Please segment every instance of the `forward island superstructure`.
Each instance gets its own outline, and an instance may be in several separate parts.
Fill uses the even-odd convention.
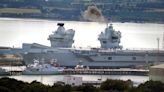
[[[121,44],[120,46],[121,32],[119,31],[115,31],[112,24],[108,25],[104,32],[101,32],[99,36],[98,37],[99,42],[100,40],[101,48],[90,48],[86,49],[80,48],[72,48],[72,44],[75,43],[73,39],[76,32],[72,29],[65,30],[64,25],[63,23],[58,23],[58,28],[53,34],[49,35],[48,39],[51,43],[51,47],[46,46],[35,43],[31,44],[26,44],[28,43],[23,44],[23,49],[22,47],[21,51],[17,51],[17,53],[19,52],[22,56],[26,64],[32,63],[33,59],[37,59],[44,58],[46,62],[52,59],[57,59],[59,64],[62,66],[69,67],[75,67],[80,61],[85,66],[87,66],[91,68],[109,68],[134,67],[144,65],[152,64],[156,62],[164,62],[164,51],[160,50],[123,50]]]
[[[51,43],[51,47],[56,48],[57,47],[62,48],[60,47],[65,48],[71,48],[73,43],[74,43],[73,36],[74,38],[75,31],[73,29],[65,30],[64,26],[63,28],[64,24],[65,23],[58,23],[57,25],[59,26],[57,30],[54,32],[52,33],[54,34],[49,35],[48,41],[49,39]]]

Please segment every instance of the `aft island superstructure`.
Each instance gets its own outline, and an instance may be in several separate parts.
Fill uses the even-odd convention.
[[[58,23],[58,28],[53,34],[49,35],[48,39],[51,43],[51,47],[46,46],[35,43],[33,44],[23,44],[23,48],[20,52],[26,64],[32,63],[33,59],[39,59],[44,58],[46,62],[52,59],[57,59],[58,63],[62,66],[69,67],[75,67],[80,62],[85,66],[87,66],[91,68],[111,68],[132,67],[136,67],[136,66],[152,64],[156,62],[164,62],[164,51],[160,50],[123,50],[121,44],[120,46],[121,32],[119,31],[115,31],[112,24],[108,25],[104,32],[101,32],[99,36],[98,37],[99,42],[100,40],[101,48],[90,48],[86,49],[80,48],[72,48],[72,44],[74,43],[74,39],[75,31],[72,29],[65,30],[64,25],[63,23]]]

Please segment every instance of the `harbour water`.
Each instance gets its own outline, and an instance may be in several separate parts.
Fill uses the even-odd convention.
[[[149,80],[149,77],[148,76],[134,75],[83,75],[77,74],[79,75],[72,75],[70,76],[82,77],[83,81],[98,81],[98,79],[102,79],[100,80],[105,81],[106,79],[110,79],[125,80],[125,81],[127,80],[131,80],[135,86],[136,86]],[[36,80],[37,81],[47,85],[52,85],[58,81],[62,81],[64,76],[68,76],[66,75],[14,75],[10,76],[0,76],[0,78],[3,77],[7,77],[12,78],[26,82],[30,82],[29,83]],[[8,71],[16,70],[17,71],[23,71],[25,68],[25,66],[20,67],[16,66],[8,67],[10,66],[1,66],[1,68],[6,69]]]
[[[141,76],[125,75],[71,75],[74,76],[83,77],[81,78],[85,81],[99,81],[97,80],[101,78],[103,82],[104,81],[107,79],[114,79],[123,80],[127,80],[131,79],[129,80],[133,81],[134,85],[138,85],[145,82],[149,80],[149,77],[147,76]],[[16,75],[14,76],[8,76],[6,77],[12,78],[26,82],[30,82],[29,83],[35,80],[43,83],[44,84],[49,85],[53,85],[55,82],[63,80],[63,77],[67,75]],[[0,76],[0,77],[4,77],[5,76]]]
[[[98,35],[99,34],[103,31],[107,24],[103,23],[90,22],[62,21],[38,20],[30,19],[22,19],[4,18],[0,18],[0,46],[17,47],[21,47],[23,42],[24,43],[37,43],[49,46],[51,45],[47,39],[49,34],[50,34],[57,29],[56,23],[60,22],[64,22],[65,24],[65,28],[68,29],[74,29],[76,33],[75,34],[75,42],[73,45],[77,47],[100,47],[100,44],[97,39]],[[157,38],[160,38],[160,48],[162,48],[162,42],[164,30],[164,25],[162,24],[146,23],[113,23],[113,25],[116,30],[120,30],[122,32],[122,36],[121,45],[123,45],[124,49],[129,48],[152,48],[157,49]],[[101,80],[111,79],[115,79],[128,80],[128,79],[132,80],[135,84],[139,84],[149,80],[149,76],[142,76],[122,75],[72,75],[75,76],[82,76],[84,81],[96,81],[101,78],[103,79]],[[54,82],[62,80],[65,75],[47,75],[33,76],[21,75],[17,75],[15,76],[9,76],[7,77],[13,78],[24,81],[29,82],[36,80],[49,85],[53,85]]]
[[[44,20],[24,19],[23,19],[3,18],[0,18],[0,46],[18,47],[22,47],[22,43],[37,43],[49,46],[51,45],[47,39],[49,34],[52,34],[52,31],[55,31],[57,28],[57,23],[60,22],[64,22],[65,24],[65,28],[68,29],[74,29],[75,31],[75,35],[74,39],[75,41],[73,45],[73,46],[80,47],[100,47],[100,44],[98,40],[98,36],[106,27],[106,23],[87,22],[67,21],[56,21]],[[113,23],[114,30],[115,29],[121,31],[122,34],[121,43],[124,49],[129,48],[157,48],[157,38],[160,38],[160,48],[162,48],[162,42],[164,30],[164,24],[148,23]]]

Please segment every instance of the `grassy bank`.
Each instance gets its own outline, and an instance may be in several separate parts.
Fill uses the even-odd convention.
[[[38,9],[34,9],[20,8],[0,8],[0,13],[4,13],[17,14],[23,14],[27,13],[34,14],[41,14],[41,11]]]

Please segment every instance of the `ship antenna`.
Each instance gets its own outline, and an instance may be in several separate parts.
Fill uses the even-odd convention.
[[[108,22],[106,22],[106,29],[108,26]]]
[[[159,52],[159,44],[160,38],[157,38],[157,49]]]
[[[105,21],[106,25],[106,28],[108,28],[108,25],[112,23],[113,22],[111,22],[108,20]]]

